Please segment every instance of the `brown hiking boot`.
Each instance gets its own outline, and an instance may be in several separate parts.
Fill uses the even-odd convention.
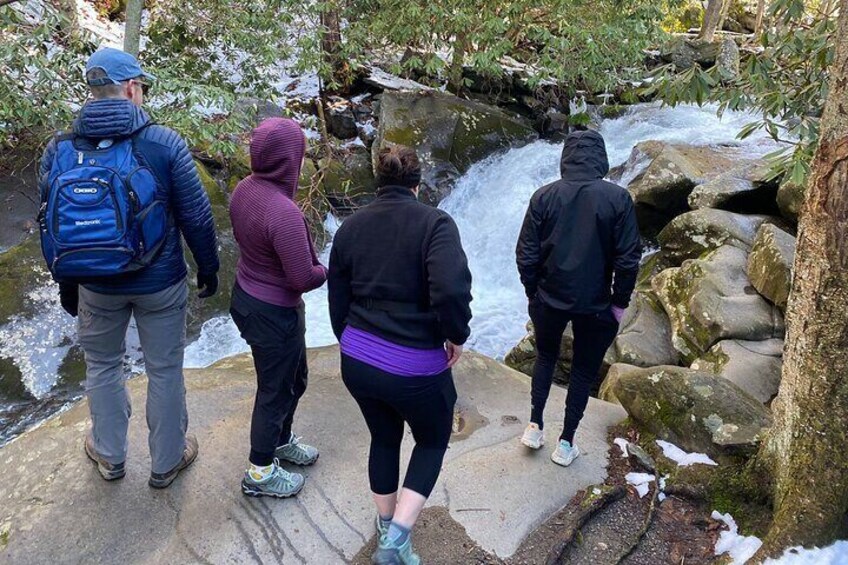
[[[182,458],[178,464],[172,469],[165,473],[151,473],[148,483],[150,487],[161,489],[168,487],[176,478],[178,474],[192,464],[195,460],[198,454],[198,443],[195,435],[186,435],[186,447]]]
[[[93,436],[90,431],[86,436],[84,444],[85,452],[89,459],[96,463],[100,474],[106,481],[111,481],[123,478],[125,475],[125,463],[112,464],[107,461],[95,451]]]

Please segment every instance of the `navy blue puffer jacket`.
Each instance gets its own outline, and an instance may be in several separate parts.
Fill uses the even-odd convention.
[[[192,157],[184,140],[171,129],[156,124],[149,125],[150,119],[144,111],[128,100],[105,99],[89,102],[84,106],[74,124],[75,146],[83,150],[95,148],[99,140],[134,135],[134,145],[137,159],[152,170],[158,182],[161,199],[168,202],[173,221],[158,259],[145,269],[93,284],[84,284],[89,290],[104,294],[152,294],[180,282],[188,275],[181,241],[184,237],[200,272],[209,275],[217,273],[219,265],[215,227],[210,203],[201,183]],[[40,183],[42,195],[46,194],[47,180],[56,151],[55,142],[51,141],[44,152],[40,169]]]

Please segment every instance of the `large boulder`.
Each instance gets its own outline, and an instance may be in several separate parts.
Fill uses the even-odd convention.
[[[792,235],[774,225],[765,224],[760,227],[753,243],[751,252],[748,259],[748,275],[753,285],[757,291],[785,312],[790,290],[796,240]]]
[[[355,150],[341,157],[323,158],[319,163],[319,168],[323,172],[322,179],[323,190],[335,212],[341,215],[346,215],[367,204],[375,199],[376,191],[376,184],[371,159],[365,148],[359,150]]]
[[[676,36],[661,47],[660,57],[664,62],[673,64],[680,70],[688,69],[696,65],[704,67],[711,67],[716,63],[721,47],[721,41],[705,41],[700,39],[683,36]]]
[[[624,315],[619,332],[607,354],[607,364],[622,363],[643,367],[678,364],[679,356],[671,341],[671,327],[668,318],[656,296],[652,291],[636,291],[630,305]]]
[[[645,367],[641,367],[624,363],[613,363],[610,367],[602,383],[598,392],[598,398],[605,401],[618,404],[620,403],[614,392],[615,386],[622,376],[639,372]]]
[[[715,64],[719,71],[721,77],[725,80],[731,80],[738,77],[740,68],[740,49],[736,42],[730,38],[726,38],[720,41],[720,42]]]
[[[771,424],[771,415],[762,403],[728,380],[692,369],[673,366],[662,366],[630,371],[618,377],[612,387],[612,392],[631,417],[642,426],[660,438],[671,442],[688,451],[703,452],[716,457],[724,455],[752,452],[764,432]]]
[[[649,235],[654,234],[673,218],[689,209],[688,197],[696,186],[714,178],[738,163],[738,159],[728,152],[717,148],[668,143],[657,141],[644,141],[635,146],[627,163],[610,173],[610,178],[626,186],[634,200],[641,230]]]
[[[742,164],[694,188],[688,198],[688,204],[692,209],[707,208],[719,208],[741,213],[777,214],[776,196],[778,184],[771,176],[771,168],[766,161],[757,160]]]
[[[761,215],[744,215],[717,209],[705,208],[685,213],[677,217],[662,230],[657,238],[662,250],[663,259],[670,265],[679,265],[687,259],[695,259],[724,245],[729,245],[747,251],[751,249],[758,230],[765,222],[779,221],[778,219]]]
[[[716,375],[731,381],[756,399],[765,404],[769,403],[777,394],[781,378],[783,344],[783,340],[776,338],[762,341],[726,340],[720,341],[701,357],[692,363],[691,368]]]
[[[474,163],[499,150],[533,141],[539,136],[527,121],[498,108],[433,91],[417,92],[387,92],[383,94],[380,104],[378,133],[372,148],[372,156],[375,161],[379,149],[396,143],[416,148],[423,167],[422,194],[425,201],[436,204],[450,192],[456,179]]]
[[[757,293],[746,275],[747,252],[731,245],[724,245],[701,259],[685,261],[682,267],[668,269],[653,278],[652,286],[670,320],[672,331],[672,343],[686,364],[691,363],[722,339],[762,340],[783,336],[785,328],[782,312]]]

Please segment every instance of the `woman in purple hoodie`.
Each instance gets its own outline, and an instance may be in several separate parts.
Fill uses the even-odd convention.
[[[327,271],[319,262],[303,215],[294,200],[306,145],[305,137],[299,125],[291,119],[273,118],[264,121],[254,130],[250,146],[252,174],[238,184],[231,199],[230,216],[240,255],[230,312],[243,337],[251,347],[258,383],[251,425],[250,468],[245,472],[241,489],[247,496],[267,496],[283,498],[295,495],[303,488],[304,478],[301,474],[288,472],[279,466],[280,460],[299,465],[310,465],[318,459],[318,450],[301,442],[291,431],[295,409],[307,386],[304,305],[300,295],[321,286],[326,279]]]

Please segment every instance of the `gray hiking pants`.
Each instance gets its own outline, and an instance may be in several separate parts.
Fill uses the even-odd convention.
[[[128,444],[127,435],[131,406],[123,365],[126,348],[125,337],[131,315],[135,316],[148,379],[148,392],[146,410],[153,473],[165,473],[174,468],[183,456],[188,419],[185,400],[183,361],[186,333],[187,284],[183,281],[157,293],[142,295],[110,295],[95,293],[80,286],[79,317],[79,342],[84,351],[87,370],[85,386],[90,408],[95,450],[109,462],[117,464],[126,461]]]

